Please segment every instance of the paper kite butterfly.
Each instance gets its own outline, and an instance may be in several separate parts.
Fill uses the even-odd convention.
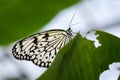
[[[72,37],[72,33],[71,28],[70,28],[66,30],[58,29],[50,30],[38,33],[30,36],[16,43],[13,48],[12,51],[13,56],[17,59],[22,60],[26,60],[31,61],[35,64],[41,67],[45,67],[48,68],[53,61],[55,57],[58,52],[65,44],[69,42],[69,40],[71,40],[73,36]]]
[[[12,49],[12,53],[15,58],[21,60],[26,60],[31,61],[35,64],[41,67],[45,67],[48,68],[50,66],[59,50],[73,38],[73,36],[72,31],[70,27],[71,26],[69,23],[69,28],[67,30],[57,29],[50,30],[34,34],[16,43]],[[74,15],[72,18],[73,20]],[[72,21],[71,19],[71,21],[70,24]]]

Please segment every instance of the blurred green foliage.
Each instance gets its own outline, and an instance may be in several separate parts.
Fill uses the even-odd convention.
[[[61,10],[72,5],[73,4],[77,3],[80,0],[0,0],[0,45],[6,45],[25,36],[39,30],[40,29],[48,22],[52,19],[53,15],[54,16]]]
[[[99,41],[101,45],[97,49],[94,45],[94,42],[82,37],[78,32],[77,36],[74,39],[69,42],[71,43],[69,43],[60,50],[53,63],[48,69],[42,76],[37,79],[40,80],[99,80],[99,75],[100,77],[101,72],[108,69],[109,65],[110,64],[114,62],[120,62],[120,38],[114,36],[105,32],[100,31],[96,31],[96,32],[99,36],[97,38]]]
[[[120,80],[120,75],[118,79],[119,80]]]

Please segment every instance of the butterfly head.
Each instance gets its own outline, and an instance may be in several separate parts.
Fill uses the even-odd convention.
[[[72,32],[71,28],[69,27],[66,31],[67,34],[71,36],[73,35]]]

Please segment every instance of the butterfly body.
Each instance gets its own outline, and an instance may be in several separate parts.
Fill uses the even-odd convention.
[[[66,30],[58,29],[50,30],[42,32],[35,34],[32,35],[22,40],[21,40],[15,44],[12,50],[12,53],[15,58],[21,60],[26,60],[31,61],[35,64],[41,67],[45,67],[48,68],[53,61],[55,57],[58,52],[65,44],[69,42],[69,40],[71,40],[73,36],[72,37],[72,32],[70,28]]]

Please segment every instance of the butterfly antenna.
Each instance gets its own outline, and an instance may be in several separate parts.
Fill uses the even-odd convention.
[[[81,23],[79,22],[72,24],[70,27]]]
[[[76,13],[74,13],[70,22],[69,27],[70,28],[71,27],[71,23],[72,23],[74,16],[75,18]]]
[[[76,11],[73,15],[69,25],[69,29],[71,29],[71,26],[73,26],[81,23],[79,22],[71,25],[72,22],[76,14]],[[73,34],[77,34],[78,33],[72,32]],[[79,32],[80,32],[80,31],[79,30]]]

